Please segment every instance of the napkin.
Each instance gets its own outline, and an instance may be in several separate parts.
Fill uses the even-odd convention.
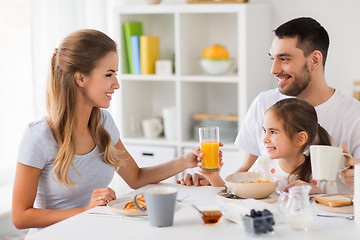
[[[355,224],[359,226],[360,226],[360,164],[356,164],[355,166],[354,175],[354,196],[353,200],[354,208]]]
[[[243,199],[245,200],[240,200],[232,202],[222,203],[222,209],[224,209],[224,217],[231,221],[242,224],[242,216],[246,215],[246,214],[250,215],[250,212],[253,208],[257,211],[266,209],[273,213],[275,220],[278,219],[279,213],[277,209],[276,205],[263,202],[258,200],[252,199]]]

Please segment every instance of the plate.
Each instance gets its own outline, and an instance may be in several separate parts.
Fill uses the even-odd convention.
[[[145,216],[148,214],[139,210],[125,210],[124,208],[127,203],[134,200],[134,197],[130,197],[125,197],[119,198],[108,203],[107,206],[112,212],[127,216]],[[180,210],[180,205],[176,203],[175,207],[175,211],[177,211],[179,208]]]
[[[330,207],[321,203],[320,203],[315,200],[314,203],[316,207],[325,211],[337,213],[354,213],[354,209],[353,205],[338,207]],[[338,195],[342,195],[349,198],[353,199],[353,194],[329,194],[325,195],[321,195],[323,196]]]
[[[139,210],[124,210],[125,205],[129,202],[132,201],[133,201],[134,197],[122,197],[124,198],[119,198],[108,203],[107,205],[112,212],[128,216],[143,216],[147,215],[147,214]]]
[[[245,199],[247,198],[227,198],[221,195],[223,192],[224,194],[226,190],[224,188],[223,190],[217,193],[217,198],[222,201],[229,202],[240,201]],[[278,194],[274,193],[273,193],[269,196],[261,199],[257,199],[255,200],[261,201],[267,203],[272,203],[277,201],[279,196]]]

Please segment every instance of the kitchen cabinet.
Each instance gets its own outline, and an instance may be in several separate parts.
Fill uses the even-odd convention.
[[[182,153],[184,149],[197,147],[198,143],[194,137],[194,121],[192,117],[195,113],[202,112],[221,115],[234,114],[238,115],[238,126],[240,126],[250,104],[259,92],[271,88],[270,62],[268,51],[271,43],[270,12],[269,4],[264,3],[250,4],[186,4],[176,5],[172,4],[123,6],[109,6],[109,35],[118,43],[120,59],[118,79],[120,84],[120,89],[115,94],[110,110],[119,128],[122,140],[127,147],[137,145],[159,147],[173,147],[176,151],[176,156]],[[160,59],[173,61],[174,72],[170,75],[139,75],[129,74],[124,36],[122,26],[126,21],[141,21],[144,35],[155,35],[160,37]],[[164,137],[149,139],[142,137],[140,120],[156,116],[162,116],[162,109],[176,106],[176,139],[168,140]],[[235,63],[235,71],[222,75],[208,75],[203,72],[200,65],[200,60],[202,56],[202,49],[216,43],[220,44],[226,47]],[[224,143],[223,150],[239,151],[232,141]]]
[[[165,147],[163,146],[159,147],[152,145],[145,145],[127,144],[126,147],[127,150],[136,161],[139,167],[147,167],[158,164],[161,164],[167,161],[176,157],[176,147]],[[132,189],[115,173],[113,181],[111,184],[116,191],[118,196],[132,191]],[[182,176],[174,176],[163,181],[163,182],[168,183],[175,183],[178,177]]]

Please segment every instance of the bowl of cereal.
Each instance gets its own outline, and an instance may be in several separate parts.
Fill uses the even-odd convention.
[[[238,197],[243,198],[253,198],[258,199],[265,198],[271,195],[275,190],[278,184],[278,179],[269,175],[264,173],[248,172],[239,172],[230,175],[225,178],[225,183],[227,188],[230,192]]]

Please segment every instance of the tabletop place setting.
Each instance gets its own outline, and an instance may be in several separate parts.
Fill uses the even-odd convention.
[[[309,194],[311,187],[307,185],[294,186],[286,192],[276,190],[278,185],[278,179],[265,173],[249,172],[240,172],[229,175],[225,180],[225,188],[216,193],[217,205],[195,204],[189,201],[190,206],[198,212],[205,225],[216,225],[223,217],[229,221],[240,223],[246,232],[252,236],[273,235],[276,223],[280,224],[285,223],[294,231],[308,231],[315,217],[341,218],[349,220],[354,220],[353,199],[353,194],[327,194],[313,195]],[[146,190],[142,193],[138,193],[133,197],[118,199],[108,204],[113,212],[133,217],[146,216],[151,226],[160,227],[168,227],[173,225],[174,214],[179,207],[177,196],[177,189],[172,187],[153,187]],[[341,158],[344,154],[339,148],[320,146],[311,146],[312,162],[314,177],[320,181],[335,181],[338,172],[344,170],[339,168]],[[199,139],[203,158],[202,163],[203,171],[210,172],[219,170],[219,127],[199,127]],[[315,214],[313,206],[325,211],[328,214]],[[331,164],[324,164],[324,159],[330,159]],[[330,215],[333,213],[341,213],[353,215]],[[235,218],[234,213],[238,214]]]
[[[141,239],[151,234],[156,234],[157,239],[181,239],[185,236],[201,237],[209,239],[217,239],[225,234],[234,237],[240,236],[244,239],[261,238],[292,239],[333,239],[344,234],[348,236],[355,236],[360,230],[355,223],[356,215],[354,208],[355,199],[354,194],[326,194],[310,195],[310,185],[296,185],[287,192],[277,190],[279,180],[274,177],[264,173],[250,172],[238,172],[225,177],[225,187],[200,186],[199,187],[168,183],[151,184],[110,201],[106,206],[96,207],[69,219],[44,229],[32,235],[28,236],[28,240],[35,239],[60,239],[65,237],[71,239],[78,239],[85,236],[79,233],[81,229],[89,228],[88,239],[96,239],[100,232],[105,232],[111,234],[120,234],[116,229],[121,229],[121,236],[127,238],[136,235],[135,239]],[[338,173],[345,169],[340,163],[344,155],[340,148],[327,146],[310,146],[313,178],[320,182],[335,181]],[[219,146],[219,127],[201,127],[199,131],[199,141],[201,152],[203,153],[202,162],[203,171],[208,172],[218,171],[220,167]],[[65,228],[74,228],[73,235],[65,235]],[[334,230],[338,227],[345,230],[342,234]]]

